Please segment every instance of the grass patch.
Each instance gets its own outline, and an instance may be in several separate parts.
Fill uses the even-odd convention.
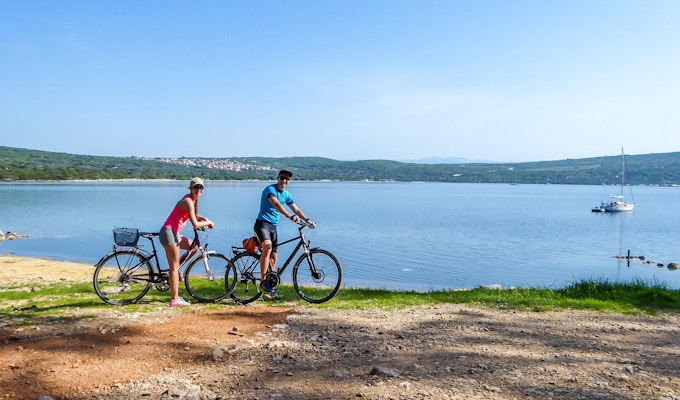
[[[381,308],[400,308],[423,305],[434,305],[447,303],[481,305],[506,308],[540,311],[568,309],[590,310],[604,312],[635,313],[680,312],[680,291],[671,289],[659,284],[650,284],[640,281],[625,283],[614,283],[603,280],[586,280],[573,283],[560,289],[533,288],[499,289],[478,288],[469,290],[456,290],[421,292],[358,289],[343,289],[330,302],[318,306],[339,309],[357,309],[374,307]]]
[[[292,303],[312,307],[335,309],[362,309],[366,308],[397,309],[422,305],[433,306],[449,303],[479,305],[509,309],[532,310],[538,312],[550,310],[575,309],[638,314],[655,314],[659,312],[680,312],[680,291],[669,289],[662,285],[636,281],[628,283],[614,283],[603,280],[586,280],[576,282],[560,289],[529,288],[507,289],[494,289],[478,288],[470,290],[456,290],[420,292],[373,289],[342,288],[331,301],[318,305],[310,305],[298,297],[291,285],[280,285],[278,289],[286,301],[282,303],[267,302],[271,305],[280,304],[288,306]],[[154,288],[137,304],[122,306],[107,305],[98,298],[89,282],[77,283],[57,283],[46,285],[33,285],[22,287],[0,287],[0,326],[8,323],[18,325],[35,323],[64,318],[94,318],[103,310],[124,313],[148,313],[160,307],[166,307],[170,297],[168,291],[160,292]],[[216,304],[200,304],[191,307],[212,308],[221,308],[231,303],[226,300]],[[186,299],[191,297],[182,288],[181,293]]]

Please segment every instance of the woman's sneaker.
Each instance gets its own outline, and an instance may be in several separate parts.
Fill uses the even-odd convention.
[[[170,307],[184,306],[188,306],[191,304],[188,302],[181,298],[178,298],[178,299],[170,301]]]
[[[274,300],[282,300],[282,298],[275,289],[271,287],[271,286],[268,282],[264,281],[260,283],[259,287],[259,291],[263,293],[263,294],[267,294]]]

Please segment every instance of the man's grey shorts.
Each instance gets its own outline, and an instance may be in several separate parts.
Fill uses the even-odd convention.
[[[182,238],[182,236],[178,233],[169,228],[162,228],[159,233],[159,240],[162,246],[178,246]]]

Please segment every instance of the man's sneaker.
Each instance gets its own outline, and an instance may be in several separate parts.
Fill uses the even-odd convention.
[[[273,300],[282,300],[282,298],[275,289],[271,287],[271,286],[268,282],[264,281],[260,283],[259,288],[260,292],[264,294],[268,294]]]
[[[178,298],[178,299],[170,301],[170,307],[184,306],[188,306],[191,304],[188,302],[181,298]]]
[[[281,301],[282,299],[282,298],[276,289],[273,289],[272,292],[270,292],[268,293],[270,297],[272,300]]]

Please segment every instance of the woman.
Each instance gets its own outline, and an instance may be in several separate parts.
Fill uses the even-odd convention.
[[[187,221],[190,221],[194,229],[199,229],[207,226],[208,228],[213,229],[214,225],[212,221],[198,214],[198,198],[202,195],[204,188],[203,180],[197,177],[192,179],[189,186],[190,192],[184,196],[177,203],[163,225],[159,233],[159,240],[165,250],[169,267],[169,283],[171,296],[170,307],[181,306],[188,306],[190,303],[179,297],[179,276],[178,272],[180,264],[180,249],[190,249],[190,240],[186,237],[179,235]]]

